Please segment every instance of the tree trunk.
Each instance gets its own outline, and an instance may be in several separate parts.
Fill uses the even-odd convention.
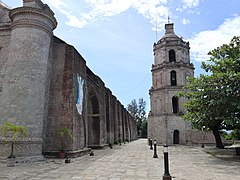
[[[11,152],[9,157],[7,158],[15,158],[15,156],[13,154],[14,141],[12,141],[11,144]]]
[[[216,144],[216,148],[223,149],[224,147],[223,143],[222,142],[222,141],[218,128],[212,128],[212,131],[215,138]]]

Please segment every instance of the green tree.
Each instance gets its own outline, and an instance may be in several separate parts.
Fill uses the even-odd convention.
[[[70,129],[66,127],[63,127],[59,129],[58,132],[61,139],[61,144],[60,151],[63,152],[64,152],[65,143],[69,142],[68,141],[68,140],[72,139],[72,133]]]
[[[240,140],[240,129],[236,129],[232,130],[230,134],[228,134],[225,136],[227,140]]]
[[[14,124],[9,122],[5,122],[4,124],[0,126],[0,135],[2,135],[6,137],[10,137],[11,139],[11,152],[9,158],[15,158],[15,155],[13,153],[14,144],[15,144],[17,137],[26,137],[28,134],[28,130],[27,128],[23,126],[17,125]]]
[[[209,52],[211,56],[208,64],[203,62],[202,66],[206,72],[210,72],[212,77],[215,88],[221,99],[215,99],[218,101],[222,102],[224,107],[224,114],[223,112],[224,120],[224,124],[226,129],[230,130],[235,128],[240,129],[240,71],[240,37],[235,36],[230,42],[229,44],[225,44]]]
[[[240,140],[240,129],[234,129],[231,133],[231,135],[232,139],[236,140]]]
[[[134,99],[134,101],[133,99],[129,105],[128,103],[127,109],[137,123],[137,127],[138,135],[142,137],[144,137],[147,132],[147,128],[146,111],[146,102],[142,99],[144,98],[140,98],[138,102]]]
[[[130,104],[127,105],[127,109],[129,112],[137,122],[138,116],[138,105],[135,99],[133,99]]]
[[[144,118],[143,122],[142,120],[141,129],[141,137],[146,138],[147,138],[147,131],[148,123],[146,118]]]
[[[209,129],[212,131],[216,141],[216,148],[224,148],[220,135],[220,131],[223,129],[230,129],[239,128],[240,120],[240,49],[240,37],[234,37],[229,44],[225,44],[209,52],[210,58],[207,63],[203,62],[201,67],[207,72],[209,72],[209,75],[201,75],[196,78],[190,78],[188,85],[184,87],[184,91],[180,93],[180,97],[184,97],[190,99],[185,104],[188,113],[184,115],[183,118],[191,123],[194,128],[202,130],[205,129]]]

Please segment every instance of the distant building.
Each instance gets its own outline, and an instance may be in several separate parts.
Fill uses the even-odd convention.
[[[18,157],[30,156],[36,159],[41,159],[43,154],[48,154],[52,155],[60,150],[61,142],[58,132],[60,128],[66,127],[71,130],[73,137],[65,146],[65,148],[71,156],[80,156],[86,148],[97,148],[120,141],[130,141],[137,138],[137,130],[136,123],[132,118],[128,112],[112,93],[107,87],[106,89],[104,82],[87,67],[86,62],[73,46],[67,44],[62,40],[57,37],[53,36],[53,29],[57,27],[57,22],[51,9],[39,0],[23,0],[23,7],[11,9],[0,3],[0,126],[5,122],[17,123],[19,125],[27,126],[29,130],[29,138],[18,140],[14,153]],[[9,155],[10,145],[5,138],[0,137],[0,157],[6,157]]]
[[[154,57],[154,63],[152,66],[152,86],[149,93],[150,97],[151,110],[148,119],[148,136],[153,139],[157,140],[158,144],[181,144],[204,143],[213,143],[214,139],[212,134],[199,131],[193,131],[188,123],[181,119],[181,117],[186,111],[183,107],[185,100],[176,96],[188,82],[188,77],[194,77],[194,67],[192,63],[190,63],[190,51],[189,43],[178,37],[174,32],[174,24],[170,23],[165,25],[165,34],[156,44],[155,42],[153,47]]]

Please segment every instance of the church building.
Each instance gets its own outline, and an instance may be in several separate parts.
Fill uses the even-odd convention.
[[[178,98],[177,95],[188,82],[188,77],[194,77],[194,67],[190,60],[190,48],[189,43],[185,41],[174,33],[174,23],[169,23],[165,25],[165,34],[158,42],[153,44],[154,59],[154,63],[151,70],[152,74],[152,86],[149,92],[150,96],[150,102],[151,108],[148,119],[148,134],[149,138],[156,140],[158,144],[181,144],[204,143],[214,142],[211,134],[199,131],[192,130],[189,124],[180,117],[186,112],[183,106],[186,100],[181,98]]]
[[[53,156],[58,154],[63,144],[59,132],[61,129],[66,128],[70,130],[72,138],[64,143],[64,151],[67,152],[69,157],[76,157],[88,152],[92,148],[101,148],[114,143],[130,141],[137,139],[137,125],[133,118],[120,102],[105,85],[103,80],[98,76],[87,66],[87,62],[73,46],[68,44],[58,37],[54,36],[53,31],[57,26],[57,21],[54,16],[54,12],[49,7],[40,0],[23,0],[23,6],[12,9],[0,2],[0,125],[8,122],[27,127],[29,131],[28,137],[17,139],[14,150],[14,155],[32,160],[36,160],[43,159],[43,155]],[[9,156],[11,145],[9,138],[0,136],[0,158]]]

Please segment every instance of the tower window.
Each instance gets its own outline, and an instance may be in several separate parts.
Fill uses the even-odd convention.
[[[174,130],[173,135],[173,144],[179,144],[179,130]]]
[[[169,52],[169,62],[176,62],[175,52],[172,48]]]
[[[172,71],[170,72],[171,82],[171,86],[176,86],[177,84],[177,82],[176,71]]]
[[[176,96],[172,97],[172,106],[173,112],[174,114],[178,113],[179,109],[178,101],[178,97],[174,97]]]

